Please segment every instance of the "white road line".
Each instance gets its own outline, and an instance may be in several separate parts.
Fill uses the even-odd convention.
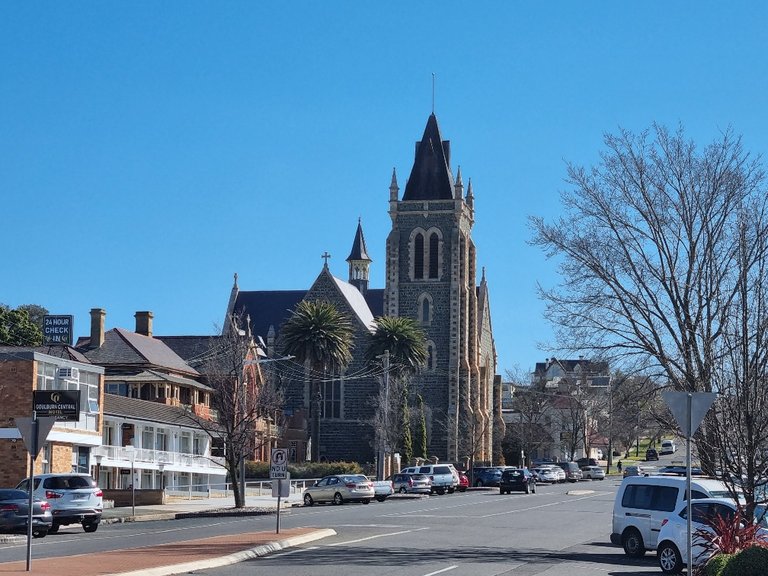
[[[446,568],[423,575],[424,576],[432,576],[452,570],[458,567],[458,565],[453,565]]]
[[[376,535],[371,536],[358,539],[341,542],[333,543],[325,545],[327,547],[331,547],[344,545],[366,541],[386,537],[410,533],[429,529],[425,527],[423,528],[419,528],[412,530],[406,530],[395,532]]]

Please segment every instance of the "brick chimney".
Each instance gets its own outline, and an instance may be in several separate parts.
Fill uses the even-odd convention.
[[[105,329],[104,331],[105,317],[106,313],[104,309],[94,308],[90,310],[91,320],[90,343],[89,348],[99,348],[103,345],[105,337]]]
[[[153,313],[150,311],[138,311],[135,313],[136,325],[135,332],[139,334],[151,337],[153,328],[152,324],[153,320]]]

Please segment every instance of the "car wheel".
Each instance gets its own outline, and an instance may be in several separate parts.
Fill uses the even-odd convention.
[[[60,525],[60,524],[54,521],[48,531],[49,534],[55,534],[59,531]]]
[[[85,532],[89,533],[96,532],[98,528],[99,523],[97,522],[84,522],[82,525]]]
[[[304,497],[304,505],[309,507],[313,506],[314,502],[312,496],[309,494],[305,494]]]
[[[362,501],[362,503],[366,505],[370,503],[371,500],[370,499],[367,499]],[[384,498],[382,498],[378,501],[382,502],[386,499]]]
[[[35,528],[32,533],[33,538],[42,538],[46,536],[48,532],[49,531],[45,529]]]
[[[386,496],[377,496],[376,499],[379,502],[383,502],[386,500]],[[368,503],[368,501],[364,502],[367,503]]]
[[[439,495],[444,495],[446,491],[445,488],[438,488],[437,490],[436,488],[436,493]]]
[[[333,503],[336,505],[342,505],[344,502],[343,498],[341,494],[337,492],[336,494],[335,492],[333,499]]]
[[[452,488],[448,488],[447,492],[450,494],[453,494],[455,492],[455,488],[451,487]]]
[[[483,481],[482,480],[478,480],[475,485],[477,487],[483,487],[484,485]]]
[[[630,557],[639,558],[645,555],[646,552],[642,536],[637,529],[632,528],[625,531],[622,537],[622,543],[625,554]]]
[[[399,493],[402,494],[406,494],[407,492],[407,491],[406,487],[402,486],[399,490]]]
[[[666,541],[659,546],[657,554],[659,565],[662,571],[666,574],[677,574],[681,573],[684,565],[683,564],[680,552],[673,543]]]

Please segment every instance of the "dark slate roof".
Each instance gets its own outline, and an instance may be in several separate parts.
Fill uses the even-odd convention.
[[[290,317],[294,308],[306,295],[307,290],[283,290],[281,291],[240,291],[235,301],[233,312],[238,315],[242,310],[250,317],[251,329],[254,337],[260,336],[266,341],[267,336],[270,326],[274,326],[275,332],[279,331],[280,326]]]
[[[199,375],[195,369],[190,366],[163,342],[161,340],[128,331],[121,328],[116,328],[106,332],[103,345],[95,349],[84,349],[83,352],[92,363],[107,367],[111,365],[129,366],[131,365],[160,367],[194,376]]]
[[[197,381],[183,377],[152,370],[146,370],[135,374],[119,374],[109,375],[105,377],[105,381],[110,382],[169,382],[207,391],[213,391],[214,389]]]
[[[354,260],[358,261],[362,260],[370,262],[372,261],[368,254],[361,224],[361,222],[359,221],[352,249],[350,254],[346,260],[348,262]]]
[[[24,347],[4,346],[0,346],[0,352],[6,352],[10,353],[14,351],[23,350],[36,352],[50,356],[79,362],[87,364],[91,364],[90,360],[78,350],[70,346],[64,345],[43,345],[45,346]]]
[[[366,301],[375,319],[376,318],[382,316],[384,312],[383,305],[384,289],[368,289],[364,295]]]
[[[404,192],[403,201],[414,200],[437,200],[453,198],[453,178],[449,168],[450,153],[449,141],[442,141],[436,117],[433,112],[429,118],[422,139],[417,145],[413,167]]]
[[[177,407],[149,401],[106,393],[104,397],[104,405],[103,409],[104,415],[161,423],[172,424],[193,427],[198,427],[188,412],[184,409]]]
[[[159,336],[155,335],[154,338],[162,341],[181,358],[193,367],[198,366],[222,337],[217,335],[211,336]]]

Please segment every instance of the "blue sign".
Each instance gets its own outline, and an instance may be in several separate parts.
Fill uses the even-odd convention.
[[[73,341],[73,315],[45,315],[43,321],[43,334],[44,344],[61,344],[72,345]]]

